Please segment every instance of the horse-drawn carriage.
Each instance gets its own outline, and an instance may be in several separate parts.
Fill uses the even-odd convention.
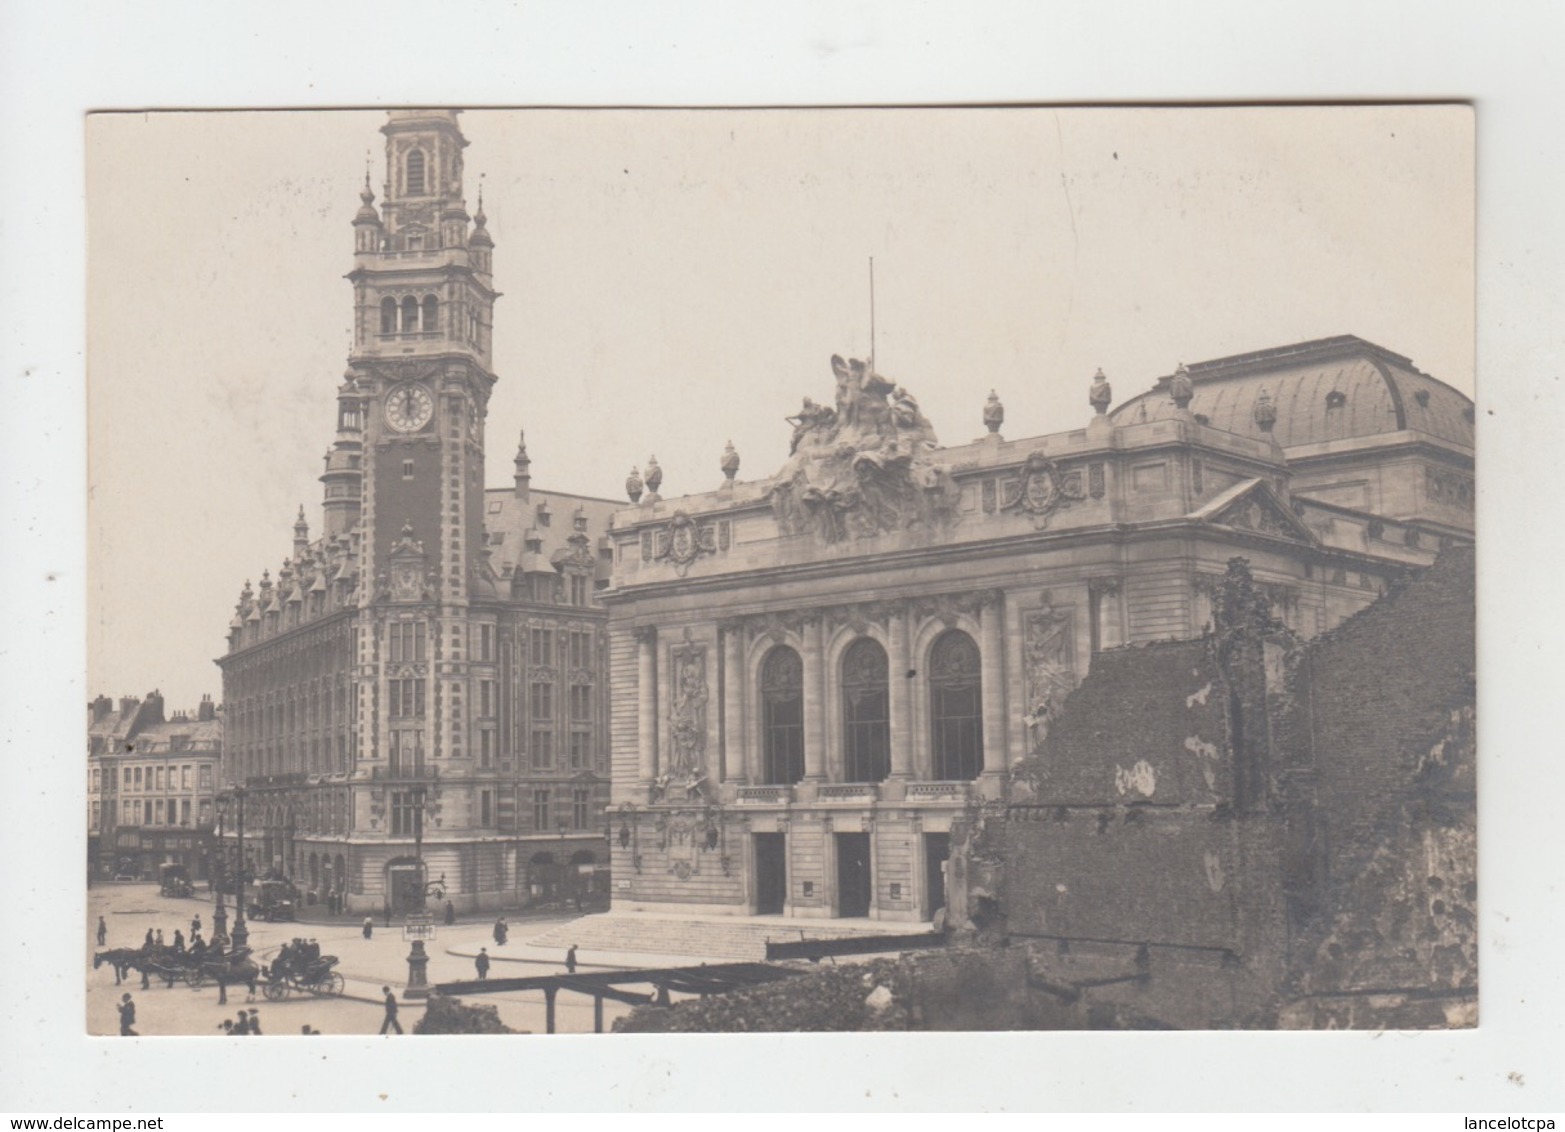
[[[292,945],[286,945],[269,967],[267,980],[263,987],[263,994],[270,1000],[281,1000],[294,991],[311,994],[340,996],[344,993],[346,984],[343,975],[335,970],[338,960],[336,956],[320,954],[319,947],[312,941],[295,940]]]
[[[160,891],[162,896],[179,898],[192,896],[193,884],[186,866],[175,864],[164,864],[159,869]]]

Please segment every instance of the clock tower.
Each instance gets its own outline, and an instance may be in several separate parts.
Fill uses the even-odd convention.
[[[484,418],[492,385],[492,246],[480,200],[476,217],[468,217],[463,194],[463,151],[466,144],[454,110],[392,111],[382,129],[385,139],[385,178],[378,212],[367,174],[355,230],[353,349],[339,399],[338,453],[343,464],[359,463],[360,618],[358,652],[360,698],[358,755],[395,782],[463,776],[471,745],[466,734],[468,620],[475,589],[488,594],[483,547]],[[468,824],[447,808],[445,826]]]

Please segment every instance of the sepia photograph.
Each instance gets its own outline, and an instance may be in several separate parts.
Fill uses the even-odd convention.
[[[96,112],[86,116],[87,676],[82,1030],[95,1036],[651,1034],[988,1031],[1443,1030],[1479,1025],[1475,531],[1475,112],[1467,104],[806,109],[396,109]]]

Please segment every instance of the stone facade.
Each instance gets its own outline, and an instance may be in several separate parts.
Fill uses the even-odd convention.
[[[726,482],[714,492],[665,501],[633,475],[632,505],[613,517],[613,575],[608,590],[613,746],[615,907],[914,921],[934,918],[952,882],[945,862],[969,809],[1007,797],[1016,765],[1041,749],[1066,700],[1084,676],[1117,647],[1198,638],[1212,626],[1229,559],[1245,557],[1269,617],[1300,638],[1334,629],[1444,547],[1471,539],[1471,515],[1453,500],[1407,490],[1433,467],[1460,480],[1472,472],[1470,402],[1399,360],[1393,375],[1346,389],[1353,406],[1394,386],[1430,418],[1409,409],[1393,431],[1288,424],[1288,412],[1335,413],[1334,374],[1378,374],[1399,356],[1350,337],[1196,365],[1111,415],[1112,388],[1100,376],[1087,392],[1095,413],[1085,429],[1007,441],[997,398],[982,409],[988,434],[972,444],[942,448],[912,394],[865,363],[834,358],[835,402],[806,401],[796,418],[789,460],[773,478]],[[1244,410],[1219,424],[1201,408],[1231,404],[1224,390],[1245,392]],[[1199,753],[1187,754],[1189,789],[1204,781]],[[1122,769],[1126,791],[1143,778],[1134,759]],[[1348,502],[1336,488],[1349,481],[1365,489]]]
[[[516,452],[514,485],[486,491],[483,476],[493,326],[492,241],[481,204],[470,218],[463,199],[463,137],[454,111],[392,111],[384,128],[386,177],[379,209],[367,178],[354,224],[353,345],[338,398],[335,440],[325,459],[322,533],[313,539],[301,506],[288,559],[239,594],[222,667],[229,728],[224,782],[246,788],[246,839],[253,859],[307,891],[340,894],[353,912],[414,909],[433,885],[463,910],[565,901],[601,894],[606,886],[603,810],[608,799],[607,614],[598,600],[603,540],[614,506],[606,501],[534,489],[524,439]]]
[[[223,720],[217,707],[208,696],[193,714],[178,713],[165,720],[163,697],[155,691],[143,699],[127,697],[117,703],[102,695],[88,705],[88,815],[90,876],[101,881],[114,878],[158,879],[160,865],[184,866],[193,881],[208,879],[213,843],[215,808],[223,746]]]

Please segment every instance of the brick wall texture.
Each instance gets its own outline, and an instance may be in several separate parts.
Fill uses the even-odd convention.
[[[999,910],[1005,933],[1029,946],[1031,981],[1056,1003],[1053,1024],[1098,1026],[1471,1025],[1476,994],[1474,741],[1475,597],[1473,551],[1458,547],[1323,638],[1304,645],[1260,623],[1230,636],[1125,648],[1102,654],[1065,706],[1003,816],[988,819],[971,852],[1000,866]]]

